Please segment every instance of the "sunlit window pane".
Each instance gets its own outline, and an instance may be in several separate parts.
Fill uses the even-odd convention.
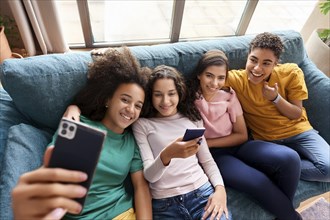
[[[118,42],[125,41],[152,40],[169,39],[173,2],[173,0],[161,0],[157,1],[153,0],[137,1],[111,1],[107,0],[101,1],[90,0],[88,3],[90,14],[92,28],[95,42]]]
[[[263,0],[259,0],[257,7],[253,15],[250,23],[247,30],[247,34],[253,34],[268,31],[285,30],[290,29],[295,30],[299,32],[308,18],[315,6],[318,0],[309,0],[293,1]]]
[[[57,4],[58,10],[60,14],[59,18],[61,19],[62,27],[64,32],[65,38],[68,44],[85,44],[85,43],[81,26],[80,18],[76,0],[68,0],[62,1],[55,1]]]
[[[185,2],[185,7],[183,15],[183,22],[182,22],[180,38],[196,38],[213,37],[230,35],[234,35],[238,25],[246,4],[246,0],[235,1],[229,0],[216,1],[214,0],[189,0]]]

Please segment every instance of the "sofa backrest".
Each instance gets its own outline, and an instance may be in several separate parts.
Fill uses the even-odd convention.
[[[46,128],[55,130],[61,117],[67,106],[72,100],[73,96],[79,91],[86,82],[87,78],[86,76],[88,65],[92,60],[89,52],[71,53],[63,54],[55,54],[38,56],[21,59],[9,59],[4,61],[1,67],[0,76],[3,86],[9,94],[19,111],[35,125],[39,128]],[[245,35],[247,36],[228,37],[212,40],[207,40],[148,46],[139,46],[131,47],[132,52],[138,59],[142,66],[148,66],[152,68],[158,65],[163,64],[175,67],[184,74],[191,74],[202,54],[211,49],[219,49],[225,52],[229,60],[230,69],[239,69],[244,68],[247,57],[249,43],[255,35]],[[285,46],[285,50],[281,58],[282,63],[289,62],[296,63],[301,66],[306,58],[303,42],[300,33],[293,31],[276,32],[282,39]]]
[[[202,55],[207,51],[213,49],[218,49],[223,51],[229,59],[229,69],[240,69],[245,68],[245,65],[247,58],[250,41],[256,36],[254,35],[246,35],[244,36],[226,37],[213,40],[209,40],[185,42],[180,42],[171,44],[131,47],[133,52],[139,60],[142,66],[154,67],[161,64],[169,65],[174,67],[184,74],[191,74]],[[284,44],[284,53],[282,54],[280,59],[283,64],[287,62],[301,64],[305,57],[304,45],[300,33],[293,31],[281,31],[279,32],[273,32],[280,36]]]

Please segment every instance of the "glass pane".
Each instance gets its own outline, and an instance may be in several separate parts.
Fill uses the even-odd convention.
[[[285,30],[290,29],[295,30],[299,32],[308,18],[315,6],[318,0],[285,1],[267,0],[260,0],[253,15],[250,23],[247,30],[247,34],[254,34],[263,32],[268,31]]]
[[[245,7],[247,1],[245,0],[236,1],[228,0],[217,0],[219,1],[211,0],[187,0],[185,3],[185,7],[184,11],[182,24],[181,28],[180,39],[185,38],[197,38],[214,37],[230,35],[234,35]]]
[[[107,42],[136,41],[142,40],[145,41],[152,40],[169,39],[171,23],[173,0],[162,0],[156,1],[152,0],[138,1],[118,1],[120,0],[112,1],[107,0],[101,1],[89,0],[88,2],[94,39],[96,43]]]
[[[55,1],[57,5],[60,16],[61,24],[63,24],[61,27],[63,28],[64,36],[68,44],[85,44],[85,43],[82,30],[81,25],[77,4],[75,0],[68,0],[62,1]]]

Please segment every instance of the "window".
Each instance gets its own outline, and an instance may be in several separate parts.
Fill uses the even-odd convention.
[[[201,38],[206,38],[222,36],[235,35],[239,22],[244,10],[247,0],[235,1],[211,1],[186,1],[185,6],[181,31],[180,39]]]
[[[271,31],[289,29],[300,31],[303,25],[308,18],[318,0],[283,1],[271,0],[127,0],[123,1],[119,0],[70,0],[62,1],[58,0],[57,2],[65,37],[71,48],[86,48],[127,45],[136,45],[183,41],[205,38],[213,38],[234,35],[240,35],[258,33],[266,31]]]

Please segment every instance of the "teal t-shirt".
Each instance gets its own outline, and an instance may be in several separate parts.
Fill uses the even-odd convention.
[[[94,175],[91,186],[88,193],[82,213],[79,215],[66,214],[65,219],[111,219],[133,207],[133,195],[130,194],[125,187],[125,180],[129,174],[143,169],[143,165],[137,144],[131,131],[126,131],[122,134],[117,134],[108,129],[100,122],[92,121],[82,115],[80,118],[81,122],[85,123],[91,126],[107,131],[107,135]],[[55,143],[56,137],[56,133],[50,146]]]

